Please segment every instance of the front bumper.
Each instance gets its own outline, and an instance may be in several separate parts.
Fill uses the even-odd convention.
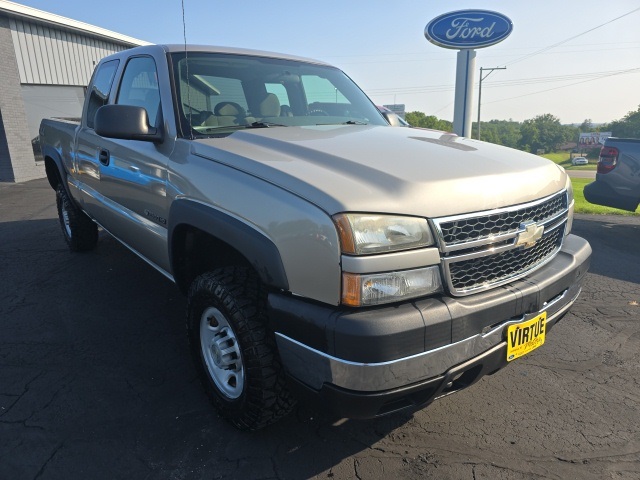
[[[560,320],[577,298],[590,261],[591,248],[584,239],[571,235],[566,238],[562,249],[551,262],[523,279],[487,292],[462,298],[443,297],[421,300],[398,306],[385,307],[364,311],[353,311],[309,304],[301,300],[274,294],[269,298],[271,319],[283,365],[299,391],[315,394],[340,414],[354,418],[370,418],[403,408],[428,404],[434,400],[470,385],[486,374],[493,373],[506,365],[506,333],[508,326],[529,320],[543,311],[547,313],[547,331]]]

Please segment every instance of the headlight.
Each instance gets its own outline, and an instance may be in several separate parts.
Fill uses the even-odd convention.
[[[384,215],[358,214],[339,214],[333,217],[337,227],[343,253],[361,255],[390,252],[425,247],[433,244],[433,238],[425,218]]]
[[[342,298],[342,304],[355,307],[390,303],[431,294],[443,290],[438,266],[428,267],[410,270],[372,274],[363,274],[343,273]]]
[[[565,231],[565,235],[567,235],[571,232],[573,220],[574,212],[574,204],[575,206],[572,184],[570,177],[567,174],[566,188],[567,192],[567,196],[568,214],[567,223]]]

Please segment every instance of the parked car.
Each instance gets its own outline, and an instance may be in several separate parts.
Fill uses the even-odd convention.
[[[587,241],[571,233],[574,204],[572,185],[565,170],[548,160],[516,150],[432,130],[391,127],[361,90],[341,70],[322,62],[285,55],[239,49],[176,45],[150,45],[122,51],[100,60],[88,88],[81,122],[42,120],[40,135],[48,180],[55,192],[62,233],[71,251],[87,251],[97,247],[99,225],[167,277],[187,296],[187,332],[195,365],[205,390],[223,417],[241,429],[258,429],[290,412],[296,398],[312,397],[344,417],[373,418],[405,408],[420,407],[467,387],[539,347],[577,299],[590,262],[591,249]]]
[[[596,181],[585,186],[584,191],[585,199],[591,203],[634,212],[640,203],[640,139],[627,139],[610,137],[605,140],[604,145],[601,149],[597,166]]]
[[[589,163],[587,158],[585,157],[576,157],[572,159],[572,165],[586,165]]]

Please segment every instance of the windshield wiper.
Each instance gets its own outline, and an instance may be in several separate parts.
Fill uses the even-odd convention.
[[[348,120],[348,121],[337,123],[317,123],[316,125],[320,126],[321,125],[369,125],[367,124],[369,123],[356,120]]]
[[[288,126],[286,125],[280,124],[272,122],[256,121],[245,127],[250,128],[267,128],[275,126],[284,127]]]
[[[226,132],[244,129],[257,128],[266,128],[274,126],[279,126],[286,127],[286,125],[270,122],[257,121],[250,124],[235,125],[217,126],[213,126],[206,128],[196,130],[197,134],[204,135],[216,134],[219,132]]]

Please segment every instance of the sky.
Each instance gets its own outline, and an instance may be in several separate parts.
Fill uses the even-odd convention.
[[[603,123],[622,118],[640,106],[640,3],[636,0],[537,0],[533,1],[383,0],[352,0],[312,2],[302,0],[244,1],[196,0],[67,0],[55,2],[48,0],[23,0],[18,3],[67,17],[152,43],[183,43],[185,29],[187,43],[240,47],[287,53],[326,61],[343,69],[378,104],[405,104],[406,111],[419,111],[448,120],[453,120],[456,51],[442,48],[428,42],[423,35],[426,24],[440,14],[461,9],[485,9],[502,13],[513,21],[513,33],[501,43],[477,50],[473,118],[477,118],[479,68],[508,67],[494,72],[482,82],[482,120],[523,120],[547,113],[555,115],[565,124],[591,119],[593,123]],[[183,2],[185,25],[183,29]]]

